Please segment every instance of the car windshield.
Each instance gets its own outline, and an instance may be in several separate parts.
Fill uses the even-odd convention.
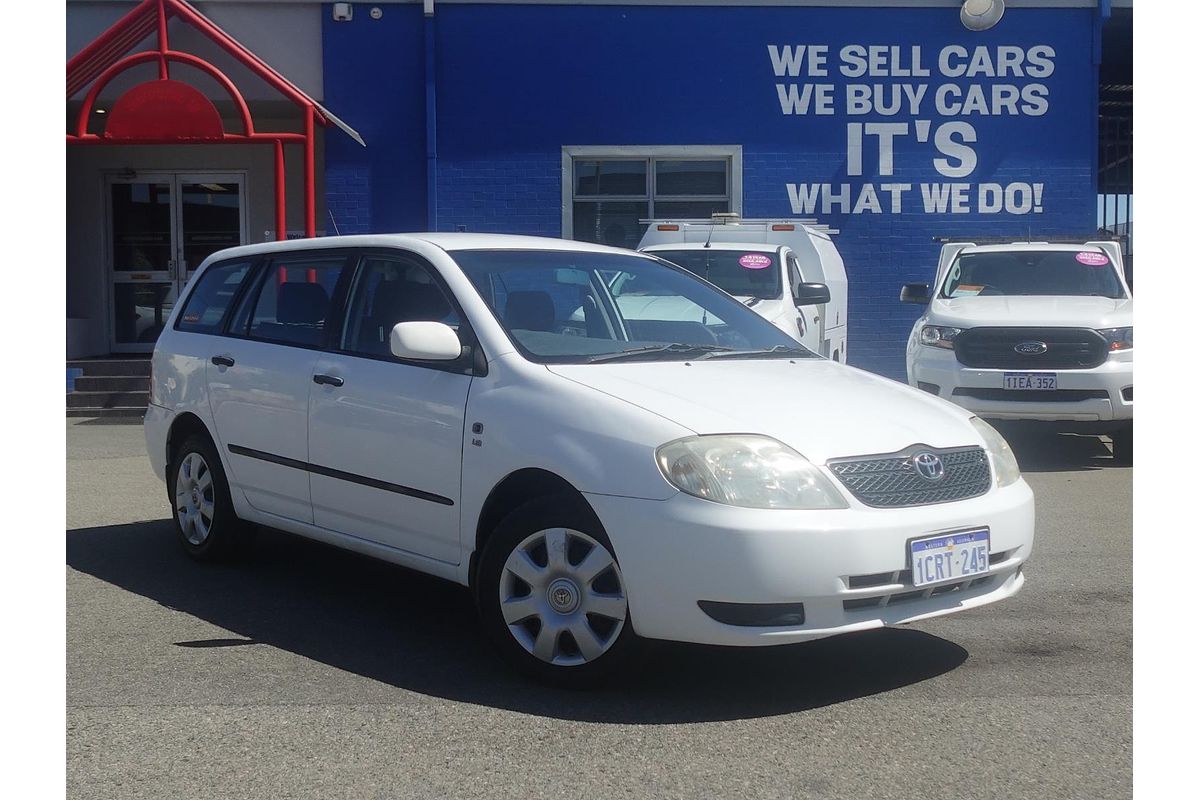
[[[817,357],[794,340],[728,295],[721,293],[684,270],[650,257],[609,253],[514,250],[459,250],[451,253],[518,348],[528,359],[540,363],[595,363],[622,360],[687,360],[712,357],[733,358]],[[608,288],[613,285],[629,286],[631,291],[616,295]]]
[[[1110,259],[1102,251],[1081,249],[1077,250],[1030,250],[965,253],[959,255],[950,268],[941,296],[947,298],[978,296],[1029,295],[1056,296],[1097,296],[1117,299],[1125,296]]]
[[[656,250],[652,254],[683,267],[694,274],[704,278],[732,295],[743,297],[756,297],[762,299],[775,299],[781,296],[781,270],[778,256],[775,252],[714,249],[686,249],[682,250]]]

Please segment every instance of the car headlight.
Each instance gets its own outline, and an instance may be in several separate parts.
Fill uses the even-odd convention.
[[[1001,488],[1014,483],[1020,478],[1020,471],[1016,458],[1006,440],[989,424],[977,417],[972,417],[970,421],[983,438],[985,449],[991,455],[997,488]]]
[[[955,337],[963,331],[959,328],[943,326],[927,325],[922,327],[920,334],[920,342],[924,345],[946,349],[953,349]]]
[[[670,483],[687,494],[724,504],[748,508],[799,509],[840,509],[849,507],[843,497],[818,468],[798,453],[775,439],[759,435],[704,435],[684,438],[663,445],[656,450],[656,459],[663,474]]]
[[[1105,337],[1110,352],[1129,350],[1133,348],[1133,327],[1123,327],[1119,328],[1099,329],[1098,333]]]

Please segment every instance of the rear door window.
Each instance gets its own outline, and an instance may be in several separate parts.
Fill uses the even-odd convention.
[[[250,314],[247,334],[250,338],[308,347],[325,346],[327,332],[333,322],[335,301],[349,272],[347,268],[348,258],[345,254],[310,254],[295,256],[290,256],[273,261],[262,280]]]

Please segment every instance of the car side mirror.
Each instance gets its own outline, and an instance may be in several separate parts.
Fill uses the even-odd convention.
[[[829,303],[831,299],[829,288],[826,284],[820,283],[803,282],[794,285],[793,290],[794,303],[797,307]]]
[[[909,283],[902,286],[900,297],[901,302],[926,305],[931,301],[931,288],[929,283]]]
[[[427,321],[398,322],[392,329],[389,342],[391,353],[397,358],[413,360],[440,361],[449,361],[459,358],[463,349],[456,332],[449,326],[441,322]]]

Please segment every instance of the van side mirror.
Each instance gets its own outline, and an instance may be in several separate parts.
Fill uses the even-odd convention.
[[[794,302],[797,307],[829,303],[831,299],[829,288],[826,284],[820,283],[803,282],[793,285],[793,296]]]
[[[903,285],[900,294],[900,302],[926,305],[931,301],[931,288],[929,283],[910,283]]]
[[[462,353],[462,346],[455,331],[445,323],[430,321],[410,321],[397,323],[392,329],[389,341],[391,353],[397,358],[414,360],[443,361],[456,360]]]

